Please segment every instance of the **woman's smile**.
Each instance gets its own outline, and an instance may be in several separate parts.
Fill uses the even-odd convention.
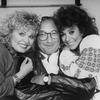
[[[19,46],[22,48],[26,49],[26,48],[30,45],[26,44],[19,43]]]

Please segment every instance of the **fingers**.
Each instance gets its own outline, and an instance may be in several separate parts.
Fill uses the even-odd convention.
[[[32,63],[32,61],[29,57],[25,57],[27,58],[27,64],[28,62]]]
[[[28,57],[26,57],[24,61],[22,63],[24,64],[28,62]]]
[[[31,72],[33,69],[33,65],[32,61],[28,56],[27,58],[27,64],[31,65]]]
[[[30,69],[32,72],[33,68],[33,65],[32,60],[28,57],[27,56],[23,62],[22,61],[21,68],[29,67],[27,68]]]
[[[28,57],[27,56],[23,62],[23,64],[26,64],[30,62],[31,64],[32,62],[32,60]]]

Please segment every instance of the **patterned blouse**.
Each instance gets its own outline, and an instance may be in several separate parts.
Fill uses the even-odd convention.
[[[82,78],[91,77],[95,77],[95,78],[97,81],[98,84],[99,82],[98,86],[100,83],[100,73],[99,75],[100,71],[100,36],[96,35],[90,35],[86,37],[85,37],[80,44],[79,48],[80,52],[80,56],[78,56],[76,55],[67,48],[64,48],[64,49],[61,54],[60,57],[60,67],[63,73],[69,76],[79,78],[79,79]]]

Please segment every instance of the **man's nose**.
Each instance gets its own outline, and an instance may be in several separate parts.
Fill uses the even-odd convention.
[[[50,34],[48,34],[47,38],[47,42],[52,42],[52,39]]]

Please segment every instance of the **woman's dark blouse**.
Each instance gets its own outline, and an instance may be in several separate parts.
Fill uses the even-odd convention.
[[[33,57],[33,54],[31,54],[32,50],[31,52],[32,49],[31,49],[24,54],[18,53],[13,50],[8,44],[4,44],[0,43],[0,98],[5,97],[3,96],[13,95],[15,91],[14,92],[15,88],[15,85],[13,79],[13,77],[11,76],[15,75],[16,72],[18,72],[21,64],[27,55],[28,58],[29,57],[34,60],[32,57]],[[22,81],[21,83],[24,87],[24,82],[26,87],[27,84],[31,84],[29,83],[31,78],[32,78],[33,74],[32,72],[26,76]]]

